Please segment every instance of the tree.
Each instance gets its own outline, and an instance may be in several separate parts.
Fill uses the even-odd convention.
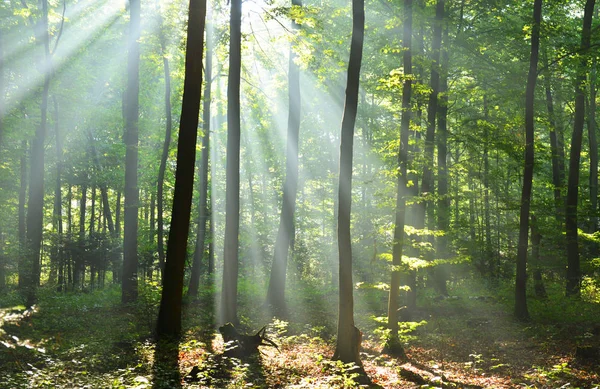
[[[197,297],[199,285],[201,261],[204,255],[207,222],[209,218],[208,199],[208,174],[209,168],[211,111],[210,106],[211,102],[212,68],[212,55],[213,49],[212,26],[210,22],[211,16],[209,16],[206,31],[206,54],[205,77],[205,84],[203,104],[203,121],[202,126],[203,130],[202,143],[202,157],[199,170],[199,198],[197,228],[198,228],[188,291],[188,296]]]
[[[283,198],[278,231],[274,251],[273,262],[271,270],[267,295],[267,302],[271,307],[274,313],[284,313],[286,308],[285,301],[285,291],[287,264],[290,246],[294,240],[295,230],[294,216],[295,212],[298,181],[298,164],[301,103],[299,76],[299,69],[296,63],[297,57],[293,49],[293,43],[290,43],[289,58],[288,86],[289,104],[286,155],[286,171],[283,189]],[[292,0],[292,7],[302,7],[301,0]],[[300,27],[296,21],[292,19],[292,29],[297,31]]]
[[[171,140],[172,130],[171,88],[171,78],[169,60],[167,53],[166,42],[162,17],[159,10],[157,10],[158,15],[160,47],[163,60],[163,67],[165,83],[164,104],[166,121],[165,134],[157,181],[157,248],[161,275],[165,265],[164,236],[164,222],[163,218],[164,210],[164,187],[165,173]]]
[[[400,146],[398,152],[398,164],[399,170],[397,180],[397,188],[394,233],[392,253],[392,267],[387,316],[390,335],[386,346],[387,352],[405,357],[404,351],[400,343],[398,335],[399,328],[398,323],[400,272],[404,242],[404,230],[405,224],[407,185],[408,146],[411,114],[412,70],[412,54],[411,50],[412,40],[412,0],[404,0],[403,39],[403,59],[404,77],[402,95],[402,113],[400,129]]]
[[[36,41],[40,39],[39,44],[43,47],[44,53],[42,65],[44,77],[40,108],[41,114],[41,123],[36,129],[34,137],[31,144],[29,184],[29,194],[27,207],[26,232],[27,239],[26,250],[26,259],[28,270],[26,286],[27,290],[27,305],[32,306],[36,300],[36,290],[40,281],[40,261],[43,226],[44,166],[44,150],[47,127],[47,120],[48,102],[51,73],[51,64],[50,41],[48,26],[48,0],[41,0],[42,13],[38,28],[41,36],[36,35]]]
[[[352,250],[350,230],[352,174],[353,144],[354,129],[357,111],[364,36],[364,0],[352,0],[352,35],[348,68],[347,84],[341,130],[340,161],[338,203],[338,239],[339,261],[339,292],[337,336],[336,347],[333,358],[346,363],[354,363],[362,368],[359,352],[362,334],[354,325],[354,310],[352,272]]]
[[[535,89],[537,78],[537,69],[539,52],[540,28],[542,9],[542,0],[535,0],[533,14],[533,23],[531,39],[531,51],[529,72],[527,80],[525,108],[525,131],[526,135],[525,154],[525,160],[520,212],[519,237],[517,257],[517,267],[515,293],[515,316],[521,320],[525,320],[529,318],[526,297],[526,270],[529,230],[530,207],[532,187],[534,163],[534,119],[535,109],[534,105]]]
[[[204,40],[204,31],[206,11],[206,0],[190,0],[189,9],[188,32],[186,50],[185,80],[180,125],[172,216],[163,281],[162,295],[158,319],[157,332],[159,337],[177,337],[181,331],[181,310],[183,289],[184,269],[186,257],[192,198],[194,185],[195,154],[201,95],[202,79],[202,63]]]
[[[230,32],[229,68],[227,94],[227,146],[226,169],[226,214],[225,229],[223,277],[221,299],[221,319],[223,323],[231,322],[235,324],[238,320],[237,315],[237,289],[238,267],[239,219],[240,201],[239,197],[240,179],[240,90],[241,64],[241,11],[242,5],[241,0],[231,0]]]
[[[573,129],[569,161],[569,171],[567,189],[565,226],[567,246],[567,271],[566,294],[570,296],[580,296],[581,276],[578,242],[578,232],[577,217],[580,164],[583,129],[585,120],[585,91],[588,53],[591,37],[591,27],[595,0],[586,0],[584,11],[580,50],[581,62],[578,67],[575,85],[575,107]]]
[[[139,48],[140,26],[140,0],[131,0],[129,4],[130,8],[130,18],[128,44],[127,83],[124,101],[125,131],[125,144],[126,148],[125,167],[124,235],[123,248],[122,295],[122,303],[131,303],[137,299],[137,268],[138,264],[137,251],[138,216],[139,198],[137,169],[138,161],[138,152],[139,98],[139,65],[140,57]]]

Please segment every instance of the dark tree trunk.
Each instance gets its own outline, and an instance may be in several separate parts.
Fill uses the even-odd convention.
[[[565,224],[567,247],[567,272],[566,295],[578,297],[580,293],[581,281],[580,260],[578,247],[577,216],[580,162],[583,131],[585,119],[585,91],[588,51],[590,47],[591,29],[595,0],[586,0],[584,12],[581,45],[581,51],[583,57],[579,65],[575,89],[575,101],[574,124],[571,143],[568,183],[566,203],[566,220]]]
[[[554,107],[551,84],[550,72],[547,55],[547,50],[544,50],[543,57],[546,70],[544,77],[546,104],[548,112],[550,128],[550,140],[551,152],[552,172],[554,191],[555,211],[556,215],[555,216],[556,220],[562,224],[564,217],[564,203],[561,192],[564,181],[564,161],[560,161],[563,157],[559,156],[559,151],[557,133],[557,122]]]
[[[78,237],[79,255],[75,255],[73,259],[73,289],[77,289],[79,286],[80,277],[82,272],[83,264],[83,260],[82,255],[84,251],[85,239],[85,222],[86,214],[87,192],[87,182],[84,182],[81,186],[81,193],[79,213],[79,233]],[[87,181],[87,176],[83,179]]]
[[[592,61],[592,68],[590,73],[589,86],[590,87],[589,98],[588,127],[588,133],[590,160],[590,165],[589,170],[590,174],[589,183],[589,191],[591,212],[592,216],[590,219],[589,232],[592,233],[596,232],[598,225],[598,219],[597,215],[598,207],[598,145],[596,133],[596,74],[597,60],[595,56]]]
[[[60,242],[62,238],[63,231],[62,220],[62,155],[62,141],[59,129],[58,112],[58,104],[55,96],[53,96],[54,110],[54,121],[56,148],[56,156],[57,160],[56,165],[56,178],[54,192],[54,202],[52,222],[56,239],[51,249],[51,265],[49,278],[49,282],[52,284],[56,283],[58,267],[59,267],[62,261],[62,253],[60,249]]]
[[[18,260],[18,288],[23,291],[26,286],[26,279],[27,275],[26,262],[26,222],[26,207],[27,185],[27,161],[28,149],[27,140],[22,140],[21,145],[20,172],[19,206],[18,207],[18,228],[19,246],[20,250]]]
[[[387,318],[390,331],[390,337],[385,347],[387,352],[404,358],[405,354],[398,336],[399,329],[398,320],[400,275],[400,268],[402,264],[402,256],[404,245],[404,235],[406,207],[409,137],[411,116],[412,70],[412,54],[411,50],[412,42],[412,0],[404,0],[403,61],[404,77],[402,96],[402,112],[400,130],[400,144],[398,152],[398,164],[399,170],[397,180],[397,190],[394,233],[391,280],[389,293]]]
[[[438,170],[438,207],[437,224],[438,230],[445,233],[437,238],[436,250],[437,254],[436,258],[444,260],[448,258],[448,237],[450,222],[450,203],[448,187],[447,148],[447,143],[448,133],[447,126],[448,104],[448,66],[449,58],[448,49],[450,45],[448,31],[448,27],[444,26],[444,47],[442,51],[440,78],[440,92],[438,104],[438,118],[437,129],[438,133],[437,142],[438,156],[437,154]],[[439,294],[447,297],[448,293],[447,288],[448,267],[442,263],[434,268],[436,288]]]
[[[171,97],[171,83],[169,62],[167,54],[166,41],[163,30],[163,25],[162,16],[160,16],[159,24],[159,36],[161,48],[161,53],[163,57],[163,67],[165,83],[164,103],[166,122],[166,126],[165,135],[159,169],[157,183],[157,246],[159,265],[162,273],[165,266],[164,233],[164,221],[163,217],[164,207],[164,184],[166,167],[170,146],[172,134],[172,120]]]
[[[125,173],[124,231],[122,283],[122,303],[130,303],[136,300],[138,292],[137,283],[137,271],[138,263],[137,250],[138,216],[139,198],[137,170],[138,158],[138,152],[139,94],[139,67],[140,55],[139,48],[140,26],[140,0],[130,0],[130,20],[128,46],[127,81],[124,110],[125,120],[125,144],[126,148]]]
[[[339,295],[337,341],[333,358],[346,363],[353,362],[362,368],[359,352],[361,340],[361,333],[354,325],[352,269],[352,252],[350,231],[351,213],[351,199],[353,140],[359,93],[360,70],[361,66],[364,36],[364,0],[352,0],[353,26],[347,77],[347,83],[341,131],[338,214],[339,283]]]
[[[484,210],[484,221],[485,241],[484,256],[488,261],[488,270],[490,275],[494,275],[492,253],[491,230],[490,204],[489,187],[489,178],[490,174],[489,161],[489,111],[487,95],[483,95],[483,100],[484,120],[485,120],[483,140],[483,180],[484,194],[483,198]]]
[[[433,219],[433,202],[431,199],[434,188],[433,163],[434,155],[435,139],[436,117],[438,109],[439,79],[439,70],[440,54],[442,31],[442,21],[444,13],[445,0],[438,0],[436,6],[436,14],[434,22],[433,29],[430,84],[431,90],[429,97],[427,113],[427,127],[425,141],[423,175],[422,179],[421,192],[422,197],[420,205],[420,213],[419,217],[423,219],[423,227],[425,224],[425,219],[429,219],[427,225],[433,227],[432,223]]]
[[[526,271],[529,225],[531,196],[534,164],[534,123],[535,109],[534,102],[539,49],[541,14],[542,16],[542,0],[535,0],[534,5],[530,63],[526,89],[525,114],[525,130],[526,136],[524,172],[522,194],[521,199],[520,222],[519,239],[517,257],[517,267],[515,293],[515,316],[521,320],[527,320],[529,316],[526,297]]]
[[[197,223],[198,228],[188,291],[188,295],[195,298],[198,294],[201,263],[204,256],[206,243],[206,228],[209,215],[208,202],[208,180],[210,145],[210,129],[211,114],[210,105],[211,101],[212,67],[212,57],[213,45],[212,35],[211,16],[207,16],[209,21],[206,26],[206,47],[205,84],[203,104],[203,129],[201,162],[199,172],[199,192],[198,217]]]
[[[267,296],[267,303],[275,314],[284,314],[286,310],[285,297],[286,274],[289,251],[291,245],[294,240],[295,230],[294,218],[296,203],[298,180],[299,135],[300,125],[301,101],[299,76],[299,68],[295,61],[296,55],[290,42],[289,59],[289,87],[288,91],[289,101],[286,159],[286,174],[283,189],[283,198],[278,231],[274,249],[274,254]],[[302,7],[301,0],[292,0],[292,6]],[[297,30],[301,27],[292,19],[292,29]]]
[[[190,0],[186,52],[185,79],[180,124],[172,217],[164,274],[162,295],[158,319],[157,331],[159,338],[180,336],[181,330],[181,312],[185,261],[186,257],[192,199],[194,186],[195,154],[201,95],[202,79],[202,61],[204,42],[204,33],[206,10],[206,0]]]
[[[231,0],[229,67],[227,98],[228,102],[227,113],[227,123],[228,129],[227,138],[226,177],[226,210],[223,276],[221,300],[221,321],[225,323],[230,322],[237,324],[237,287],[238,269],[239,219],[240,203],[239,198],[240,176],[240,87],[241,65],[241,14],[242,4],[241,0]]]
[[[45,68],[40,110],[41,114],[41,122],[37,128],[31,145],[29,185],[29,194],[27,212],[27,249],[26,256],[29,270],[27,286],[27,305],[31,306],[37,301],[36,292],[40,282],[41,257],[41,249],[43,229],[43,207],[44,185],[44,146],[47,128],[48,98],[51,74],[50,67],[50,56],[48,22],[48,0],[41,0],[42,12],[40,24],[41,44],[44,49],[44,59],[43,70]]]

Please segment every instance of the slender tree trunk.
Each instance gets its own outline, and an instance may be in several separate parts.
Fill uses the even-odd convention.
[[[159,312],[157,330],[159,338],[180,336],[181,331],[181,312],[185,261],[186,257],[192,199],[194,186],[195,152],[196,147],[202,84],[202,61],[204,42],[204,33],[206,10],[206,0],[190,0],[189,7],[188,32],[186,48],[186,59],[184,88],[178,145],[177,162],[172,217],[164,274],[162,296]]]
[[[447,139],[448,135],[447,126],[448,104],[448,66],[449,58],[448,49],[450,45],[449,39],[448,26],[444,26],[444,47],[442,51],[440,86],[440,92],[438,104],[438,115],[437,128],[438,134],[437,141],[438,157],[437,155],[438,169],[438,209],[437,222],[438,230],[445,233],[437,238],[436,250],[438,259],[444,259],[448,258],[448,241],[447,234],[449,233],[450,221],[450,203],[448,187],[447,148]],[[448,270],[448,266],[442,263],[434,268],[435,276],[436,288],[441,295],[448,296],[447,286]]]
[[[484,166],[483,173],[483,180],[484,194],[483,198],[484,208],[484,219],[485,241],[484,257],[488,259],[488,271],[490,276],[494,276],[493,260],[492,256],[491,227],[489,184],[489,177],[490,173],[489,162],[489,111],[487,95],[483,95],[483,105],[485,125],[484,126],[483,162]]]
[[[5,105],[5,93],[4,60],[4,48],[3,43],[4,39],[2,29],[0,29],[0,151],[3,147],[4,135],[4,127]]]
[[[221,299],[221,323],[229,322],[237,323],[237,289],[238,269],[239,219],[240,203],[239,199],[240,177],[240,87],[241,65],[241,16],[242,4],[241,0],[231,0],[230,33],[230,49],[227,100],[227,123],[228,129],[227,138],[226,177],[226,210],[223,277]]]
[[[47,128],[48,99],[51,73],[48,22],[48,0],[41,0],[42,10],[40,25],[41,41],[44,51],[44,58],[42,67],[44,71],[44,79],[40,106],[41,116],[41,123],[36,129],[35,135],[31,145],[29,185],[29,194],[27,212],[27,265],[29,269],[27,288],[27,305],[31,306],[37,301],[36,292],[40,282],[41,256],[41,249],[43,229],[44,164],[44,145]]]
[[[62,261],[61,255],[60,244],[63,232],[62,219],[62,162],[62,142],[58,118],[58,104],[55,96],[53,96],[54,110],[54,121],[56,148],[56,156],[57,160],[56,165],[56,178],[54,192],[54,202],[52,222],[54,231],[56,235],[56,239],[51,250],[51,265],[49,278],[49,282],[52,284],[56,283],[58,267]]]
[[[196,298],[198,294],[201,263],[204,256],[206,243],[206,229],[209,216],[208,201],[208,176],[209,168],[211,117],[210,102],[211,104],[212,64],[213,41],[212,36],[212,25],[210,21],[213,15],[208,15],[206,27],[206,46],[205,85],[203,103],[203,119],[202,156],[199,172],[199,192],[198,217],[197,223],[198,228],[195,245],[194,255],[188,291],[188,295]]]
[[[557,122],[555,113],[551,87],[551,80],[547,54],[547,50],[545,48],[543,55],[544,65],[546,69],[544,79],[546,102],[550,126],[550,141],[551,151],[552,173],[554,190],[555,210],[555,217],[558,222],[562,224],[564,217],[564,203],[561,192],[564,180],[564,166],[561,166],[561,159],[558,148],[557,127]]]
[[[160,164],[157,182],[157,245],[159,264],[162,275],[165,264],[164,235],[164,221],[163,217],[164,207],[164,184],[166,167],[172,135],[172,120],[171,97],[171,82],[169,62],[167,53],[166,40],[163,30],[163,21],[159,10],[159,36],[161,48],[161,53],[163,57],[163,65],[165,84],[164,104],[166,121],[166,127]]]
[[[267,296],[267,302],[275,314],[285,314],[286,309],[285,296],[286,275],[289,250],[295,234],[294,219],[297,193],[298,179],[299,134],[300,126],[301,102],[299,75],[299,68],[295,61],[297,57],[290,42],[289,57],[289,87],[288,91],[289,101],[286,159],[286,174],[283,189],[283,198],[278,231],[275,244],[273,262],[271,271]],[[302,7],[301,0],[292,0],[292,6]],[[297,30],[301,27],[292,19],[292,29]]]
[[[339,274],[339,295],[337,341],[333,358],[346,363],[352,362],[362,368],[359,352],[362,334],[354,325],[354,309],[352,274],[352,252],[350,231],[351,211],[351,194],[353,147],[353,139],[357,110],[364,35],[364,0],[352,0],[353,26],[347,77],[347,83],[344,109],[341,130],[339,189],[338,228]]]
[[[431,199],[434,188],[433,161],[434,157],[436,118],[438,107],[440,53],[442,32],[442,22],[444,15],[445,0],[438,0],[436,4],[436,14],[433,29],[430,84],[431,90],[429,97],[427,115],[427,128],[425,140],[424,158],[423,175],[421,189],[421,208],[419,217],[428,220],[427,226],[433,228],[433,202]]]
[[[137,299],[137,274],[138,260],[137,245],[139,196],[137,171],[138,157],[139,92],[139,67],[140,55],[139,48],[140,26],[140,0],[130,0],[130,17],[128,47],[127,78],[126,96],[124,108],[125,120],[125,144],[126,148],[125,175],[124,233],[122,283],[122,303],[131,303]]]
[[[566,220],[565,224],[567,245],[567,273],[566,292],[567,296],[580,297],[581,278],[580,263],[578,245],[577,216],[580,164],[583,130],[585,119],[585,90],[588,52],[590,45],[592,20],[595,0],[587,0],[584,9],[581,45],[581,52],[583,57],[579,65],[575,89],[575,101],[574,124],[571,143],[568,183],[566,203]]]
[[[412,0],[404,0],[403,60],[404,77],[402,96],[402,112],[400,130],[400,144],[398,152],[398,163],[399,171],[397,179],[397,190],[394,233],[392,267],[390,289],[389,293],[387,318],[390,331],[390,337],[385,348],[387,352],[405,358],[406,356],[399,340],[398,312],[399,304],[400,269],[402,265],[402,256],[404,245],[404,234],[406,207],[408,160],[408,146],[410,128],[411,114],[412,72],[412,54],[411,50],[412,42]]]
[[[592,233],[596,232],[598,227],[598,219],[597,215],[598,207],[598,145],[596,133],[596,82],[597,60],[595,56],[592,60],[592,68],[590,73],[589,86],[590,87],[589,98],[588,127],[588,133],[590,160],[590,166],[589,191],[591,211],[592,216],[590,220],[589,232]]]
[[[527,320],[529,316],[526,297],[526,271],[529,225],[531,196],[534,164],[534,123],[535,109],[534,102],[539,49],[540,29],[542,10],[542,0],[535,0],[534,4],[533,19],[534,18],[531,41],[531,51],[529,72],[527,82],[526,90],[525,113],[525,131],[526,135],[525,154],[525,159],[522,194],[521,199],[520,224],[519,239],[517,257],[517,266],[515,296],[515,316],[521,320]]]
[[[26,279],[27,275],[26,260],[26,248],[27,244],[26,231],[26,207],[27,185],[28,180],[27,177],[27,163],[28,149],[27,140],[21,141],[20,174],[19,204],[18,209],[18,226],[19,246],[20,250],[18,260],[18,288],[23,291],[27,284]]]
[[[86,214],[87,192],[87,182],[83,182],[81,186],[81,193],[79,213],[79,233],[78,237],[79,255],[76,255],[73,259],[73,289],[77,289],[79,286],[80,277],[83,269],[83,260],[82,255],[84,251],[85,241],[85,224]],[[87,176],[83,179],[87,181]]]

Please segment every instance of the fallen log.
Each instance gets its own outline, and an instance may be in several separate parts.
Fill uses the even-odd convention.
[[[248,335],[239,333],[232,323],[228,323],[218,328],[225,342],[225,350],[224,355],[237,358],[244,358],[259,353],[258,347],[261,346],[273,347],[278,349],[278,346],[270,339],[266,335],[266,325],[254,335]]]

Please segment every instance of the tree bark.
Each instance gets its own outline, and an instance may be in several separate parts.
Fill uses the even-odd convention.
[[[221,323],[231,322],[237,325],[237,289],[238,269],[239,219],[240,203],[239,199],[240,177],[240,87],[241,65],[241,16],[242,4],[241,0],[231,0],[230,33],[230,49],[227,97],[227,124],[228,128],[227,137],[226,180],[226,212],[224,250],[224,263],[221,302]]]
[[[44,146],[47,128],[47,122],[48,100],[51,72],[48,21],[48,0],[41,0],[42,12],[40,23],[41,44],[44,50],[44,58],[42,66],[44,70],[44,79],[40,105],[41,121],[36,130],[31,146],[29,183],[29,194],[27,212],[27,265],[29,269],[27,287],[27,306],[31,306],[35,303],[37,298],[36,294],[40,281],[41,257],[40,259],[43,229],[43,207],[44,185]]]
[[[595,0],[587,0],[584,10],[581,46],[582,59],[579,65],[575,89],[575,104],[574,121],[569,162],[569,171],[566,204],[566,219],[565,223],[567,246],[567,273],[566,292],[567,296],[580,297],[581,278],[580,263],[578,245],[577,216],[580,164],[583,130],[585,119],[585,91],[588,51],[590,47],[591,27]]]
[[[285,314],[286,309],[285,298],[286,272],[290,246],[294,240],[295,230],[294,216],[295,212],[298,182],[299,138],[301,106],[301,101],[299,77],[299,68],[295,61],[296,55],[290,42],[289,57],[289,87],[288,91],[289,101],[286,158],[286,174],[283,187],[283,198],[278,231],[274,249],[274,254],[267,296],[267,304],[271,307],[273,314]],[[292,0],[292,6],[302,7],[301,0]],[[299,30],[300,26],[292,19],[292,30]]]
[[[171,96],[171,82],[169,61],[167,55],[166,40],[163,30],[163,19],[158,9],[159,21],[159,37],[161,49],[161,54],[163,58],[163,71],[165,82],[164,104],[166,121],[165,135],[157,180],[157,247],[159,263],[159,267],[162,275],[165,265],[164,232],[164,184],[166,167],[172,135],[172,119]]]
[[[341,131],[338,216],[339,283],[339,295],[337,341],[333,358],[346,363],[352,362],[362,368],[359,352],[361,337],[361,332],[354,326],[352,268],[352,252],[350,230],[353,145],[353,139],[357,110],[364,35],[364,0],[352,0],[353,26],[349,60],[345,103],[342,121]]]
[[[177,162],[171,228],[170,228],[163,282],[163,287],[158,319],[157,331],[159,338],[180,336],[181,331],[181,312],[185,261],[186,257],[191,207],[194,185],[195,154],[201,95],[202,79],[202,61],[204,42],[204,33],[206,10],[206,0],[190,0],[189,7],[188,32],[186,48],[186,59],[184,88],[178,145]]]
[[[18,218],[18,228],[19,246],[20,250],[18,260],[18,286],[19,290],[24,291],[27,283],[26,279],[27,275],[26,260],[26,248],[27,244],[26,231],[26,205],[28,174],[27,164],[28,148],[27,141],[23,140],[21,144],[20,171],[20,184],[19,195]]]
[[[397,191],[395,217],[393,249],[392,266],[387,317],[390,336],[385,348],[387,352],[405,358],[406,356],[399,340],[398,310],[399,305],[400,268],[402,264],[402,258],[404,243],[404,233],[406,209],[407,181],[408,165],[408,146],[410,128],[411,114],[412,70],[412,54],[411,50],[412,42],[412,0],[404,0],[403,39],[403,59],[404,77],[402,96],[402,112],[400,130],[400,144],[398,152],[398,163],[399,171],[397,179]]]
[[[138,295],[137,280],[137,271],[138,263],[137,250],[138,216],[139,198],[137,170],[138,158],[138,152],[139,94],[139,69],[140,53],[139,49],[141,0],[130,0],[130,17],[128,47],[127,76],[127,82],[124,105],[125,125],[125,144],[126,148],[125,173],[124,230],[123,255],[122,286],[122,303],[127,304],[135,301]]]
[[[544,76],[546,103],[549,118],[550,130],[550,141],[551,151],[552,173],[554,190],[555,210],[555,219],[562,224],[564,217],[564,203],[561,192],[564,180],[564,161],[561,161],[561,156],[559,155],[559,151],[557,133],[557,122],[554,107],[551,85],[550,69],[549,68],[547,54],[547,50],[544,50],[543,57],[546,72]]]
[[[589,98],[588,127],[588,135],[590,159],[590,165],[589,170],[590,174],[589,181],[589,191],[591,211],[592,216],[590,219],[589,232],[592,233],[596,232],[598,227],[598,219],[597,215],[598,207],[598,145],[596,133],[596,82],[597,60],[595,56],[592,60],[592,68],[590,73],[589,86],[590,87]]]
[[[520,221],[519,239],[517,255],[517,267],[515,293],[515,316],[521,320],[527,320],[529,316],[526,297],[526,271],[529,225],[531,196],[534,164],[534,121],[535,109],[534,102],[539,49],[541,14],[542,16],[542,0],[535,0],[533,14],[533,24],[531,40],[531,51],[529,72],[527,80],[525,108],[525,130],[526,136],[523,184],[521,200]]]
[[[210,107],[212,90],[212,60],[213,44],[211,19],[213,15],[209,15],[206,27],[206,46],[205,85],[203,103],[203,121],[202,125],[203,129],[201,162],[199,172],[199,195],[197,228],[198,228],[188,291],[189,296],[196,298],[198,294],[201,263],[204,256],[206,244],[206,228],[209,215],[208,202],[208,179],[210,147],[211,115]]]
[[[58,118],[58,104],[55,96],[53,96],[54,110],[54,121],[56,149],[56,156],[57,160],[56,165],[56,174],[54,192],[54,202],[52,222],[54,231],[56,235],[56,240],[51,250],[51,264],[49,282],[53,285],[56,281],[58,268],[62,262],[60,246],[60,241],[63,233],[62,218],[62,148],[62,142]]]

